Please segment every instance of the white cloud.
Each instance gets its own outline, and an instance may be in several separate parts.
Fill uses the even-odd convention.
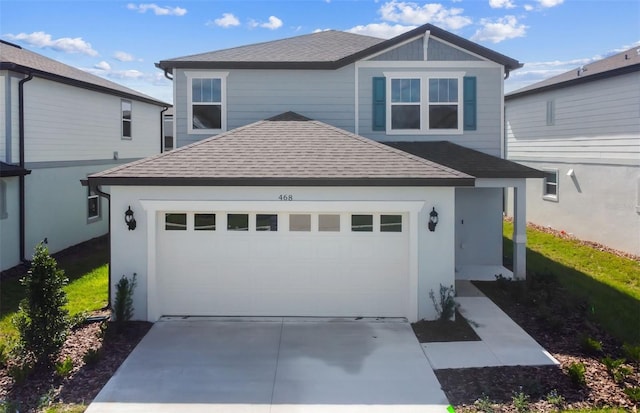
[[[489,41],[493,43],[498,43],[505,40],[519,37],[523,37],[526,33],[527,26],[518,23],[516,16],[507,16],[495,20],[487,19],[481,19],[480,23],[482,27],[471,37],[471,40],[478,41]]]
[[[80,53],[92,56],[97,56],[98,52],[93,49],[90,43],[85,41],[80,37],[74,38],[64,37],[66,38],[53,39],[51,35],[44,32],[34,32],[29,34],[25,33],[20,33],[16,35],[10,34],[6,35],[10,40],[19,41],[31,46],[38,48],[48,48],[67,53]]]
[[[511,0],[489,0],[489,4],[491,8],[505,8],[509,9],[511,8],[515,8],[515,6]]]
[[[418,3],[393,0],[384,4],[380,7],[379,12],[383,20],[406,25],[421,25],[427,23],[432,23],[447,29],[455,30],[466,26],[472,23],[472,19],[462,14],[464,10],[460,8],[452,8],[448,9],[441,4],[437,3],[426,3],[421,6]]]
[[[116,60],[123,62],[128,62],[136,60],[132,57],[134,56],[130,54],[122,51],[116,51],[113,56]]]
[[[236,16],[231,13],[223,13],[222,17],[216,19],[207,23],[207,26],[211,26],[213,25],[225,28],[234,27],[240,25],[240,21]]]
[[[107,71],[111,70],[111,67],[108,62],[104,61],[102,61],[98,63],[93,67],[100,70]]]
[[[526,11],[530,11],[534,10],[534,7],[532,5],[527,4],[523,6]]]
[[[541,6],[545,8],[549,8],[557,6],[563,3],[565,1],[563,0],[537,0],[540,5]]]
[[[273,30],[280,28],[283,24],[282,20],[275,16],[270,16],[268,22],[266,23],[261,24],[260,27],[261,27]]]
[[[164,15],[183,16],[187,13],[186,9],[179,7],[162,7],[152,3],[138,4],[130,3],[126,6],[130,10],[135,10],[141,13],[145,13],[149,10],[153,11],[154,14],[159,16]]]
[[[366,25],[359,25],[345,31],[357,34],[387,39],[394,37],[415,28],[417,26],[406,26],[398,24],[392,25],[386,23],[373,23]]]

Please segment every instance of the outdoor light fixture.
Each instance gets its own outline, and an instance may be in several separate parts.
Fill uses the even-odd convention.
[[[136,221],[134,217],[134,213],[131,208],[130,205],[125,213],[125,222],[127,225],[129,230],[135,230],[136,226]]]
[[[438,222],[438,214],[433,206],[432,210],[429,215],[428,227],[431,232],[434,232],[437,224]]]

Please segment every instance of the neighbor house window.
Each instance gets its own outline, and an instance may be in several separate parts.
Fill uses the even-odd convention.
[[[351,215],[351,230],[354,232],[373,232],[373,215]]]
[[[179,231],[185,231],[187,228],[187,217],[186,213],[165,213],[165,230],[170,231],[176,230]]]
[[[100,218],[100,200],[98,195],[94,192],[90,186],[87,186],[88,190],[87,197],[87,214],[88,220],[94,220]]]
[[[128,100],[121,100],[122,129],[122,139],[132,139],[132,102]]]
[[[277,214],[256,214],[256,231],[278,231],[278,218]]]
[[[558,201],[558,170],[544,170],[545,176],[543,182],[543,199]]]
[[[212,133],[221,132],[226,129],[226,73],[186,72],[189,81],[188,92],[188,112],[189,132],[194,133]]]
[[[169,114],[169,115],[165,114],[163,118],[163,151],[166,152],[174,149],[173,121],[173,115]]]
[[[388,105],[386,126],[388,133],[403,134],[440,134],[463,133],[463,97],[462,82],[464,73],[440,73],[426,72],[424,73],[384,73],[387,80],[387,101]]]
[[[194,231],[214,231],[216,228],[216,215],[208,213],[194,213]]]
[[[248,231],[249,227],[249,219],[248,214],[227,214],[227,231]]]

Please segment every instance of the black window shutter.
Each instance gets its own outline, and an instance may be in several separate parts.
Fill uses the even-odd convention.
[[[373,96],[372,131],[382,131],[386,130],[386,81],[385,77],[373,77]]]
[[[463,126],[464,130],[477,130],[477,92],[476,77],[464,77],[463,82],[463,109],[464,113]]]

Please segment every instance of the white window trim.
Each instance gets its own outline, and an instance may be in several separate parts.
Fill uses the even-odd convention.
[[[559,170],[554,168],[542,168],[541,171],[548,173],[554,173],[556,176],[556,195],[546,193],[547,181],[546,176],[543,180],[542,193],[542,199],[549,201],[558,202],[559,198]]]
[[[463,81],[466,72],[383,72],[386,80],[386,134],[391,135],[458,135],[464,133],[464,105],[463,98],[464,86]],[[392,116],[391,109],[392,105],[391,98],[391,81],[394,79],[420,79],[421,85],[420,84],[421,92],[420,101],[421,125],[420,129],[392,129],[391,116]],[[458,80],[458,127],[455,129],[429,129],[429,93],[428,85],[430,79],[437,79],[445,78]]]
[[[187,78],[187,112],[188,134],[216,134],[224,132],[227,130],[227,89],[226,85],[229,72],[190,71],[184,71],[185,75]],[[193,129],[193,113],[192,90],[192,79],[221,79],[221,129]]]
[[[121,140],[133,140],[133,101],[126,99],[121,99],[120,117],[121,119]],[[130,119],[124,119],[123,106],[124,102],[128,102],[131,108],[130,115]],[[125,136],[124,132],[124,128],[123,126],[125,122],[129,122],[130,128],[130,136]]]

